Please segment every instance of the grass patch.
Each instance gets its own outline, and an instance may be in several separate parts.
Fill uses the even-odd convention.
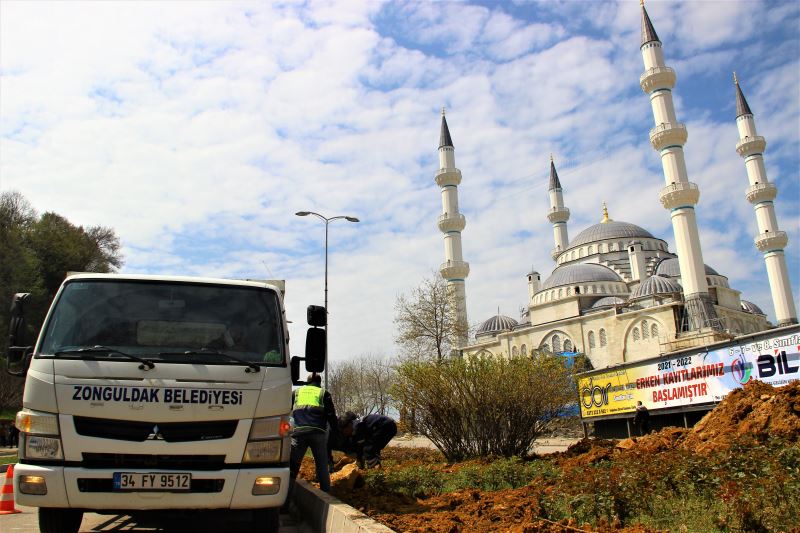
[[[16,454],[12,454],[14,455],[0,456],[0,465],[11,464],[15,464],[18,462],[18,458]]]
[[[405,466],[399,456],[382,470],[371,470],[366,473],[367,488],[382,493],[396,493],[415,498],[423,498],[466,489],[475,489],[487,492],[528,486],[526,497],[538,503],[538,516],[555,521],[572,519],[578,523],[601,524],[642,525],[655,530],[706,532],[771,532],[788,531],[795,527],[800,513],[800,444],[776,440],[739,442],[731,448],[702,455],[679,449],[648,453],[643,452],[620,454],[593,464],[558,464],[552,459],[521,460],[516,458],[474,461],[449,465],[442,462],[413,461]]]

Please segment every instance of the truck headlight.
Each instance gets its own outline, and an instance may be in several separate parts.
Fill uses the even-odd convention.
[[[23,409],[16,414],[15,425],[20,432],[33,435],[40,435],[59,436],[60,434],[57,415],[28,409]]]
[[[253,420],[248,440],[253,441],[275,438],[282,438],[288,436],[291,431],[291,422],[289,416],[279,416],[275,417],[257,418]]]
[[[20,432],[20,442],[19,451],[20,459],[62,460],[63,456],[58,419],[56,414],[24,409],[16,415],[15,425]]]
[[[35,435],[22,434],[21,436],[24,441],[24,445],[20,447],[20,459],[26,459],[61,460],[63,457],[60,438],[56,437],[46,437]]]
[[[251,442],[247,444],[244,453],[243,462],[250,463],[280,462],[283,439],[270,440]]]
[[[290,447],[289,436],[292,429],[291,419],[287,416],[257,418],[253,420],[243,458],[243,463],[264,463],[285,462],[289,461]]]

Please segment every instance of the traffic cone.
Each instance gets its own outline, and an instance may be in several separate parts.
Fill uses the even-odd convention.
[[[0,515],[7,514],[21,513],[22,511],[16,509],[14,504],[13,481],[13,465],[9,464],[6,472],[5,481],[2,487],[0,487]]]

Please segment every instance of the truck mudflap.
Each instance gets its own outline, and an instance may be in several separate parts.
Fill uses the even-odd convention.
[[[190,487],[177,490],[146,488],[142,490],[131,487],[120,489],[119,474],[133,474],[139,480],[138,474],[171,475],[178,473],[174,471],[138,469],[88,469],[76,467],[44,466],[19,464],[14,471],[14,488],[17,503],[24,506],[72,508],[90,510],[120,510],[205,509],[250,509],[281,506],[286,500],[289,482],[289,469],[284,467],[274,468],[228,469],[213,471],[184,471],[179,473],[191,475]],[[19,480],[24,476],[38,476],[45,479],[47,494],[26,494],[20,491]],[[269,483],[266,491],[264,484],[265,479]]]

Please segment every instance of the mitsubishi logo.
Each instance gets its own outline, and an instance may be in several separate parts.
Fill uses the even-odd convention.
[[[160,429],[156,423],[153,428],[151,433],[148,435],[146,440],[164,440],[164,436],[160,433]]]

